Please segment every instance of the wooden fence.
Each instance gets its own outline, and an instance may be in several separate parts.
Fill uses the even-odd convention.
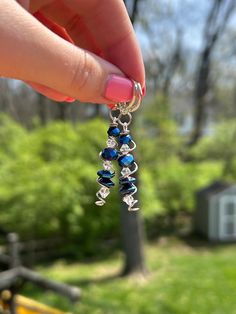
[[[20,260],[24,265],[31,266],[39,262],[41,262],[54,257],[59,257],[62,250],[66,243],[64,239],[60,238],[42,239],[37,240],[21,241],[17,239],[11,239],[12,234],[7,235],[7,244],[3,246],[0,246],[0,264],[6,265],[10,265],[12,258],[9,254],[12,250],[11,247],[14,246],[17,248],[13,251],[18,251],[20,255]],[[19,259],[16,255],[13,259]],[[21,264],[18,260],[15,264]]]
[[[14,233],[7,234],[7,247],[2,247],[0,257],[1,262],[6,264],[8,269],[0,273],[0,292],[7,290],[10,296],[8,299],[7,304],[9,310],[11,314],[16,314],[23,313],[32,314],[33,312],[29,312],[29,306],[27,312],[21,312],[17,311],[17,304],[16,299],[19,291],[23,286],[26,282],[30,282],[40,287],[44,290],[51,290],[70,299],[73,303],[80,299],[81,293],[80,289],[78,287],[74,287],[45,278],[41,275],[23,266],[22,267],[21,253],[25,251],[28,252],[33,250],[35,255],[38,250],[46,249],[45,248],[46,241],[31,241],[27,243],[21,242],[20,243],[18,235]],[[47,247],[48,249],[52,248],[52,244],[55,248],[56,243],[60,243],[62,242],[58,239],[47,243]],[[3,298],[0,297],[0,304],[3,308],[6,303]],[[38,246],[35,244],[39,244]],[[0,312],[1,314],[1,307]]]

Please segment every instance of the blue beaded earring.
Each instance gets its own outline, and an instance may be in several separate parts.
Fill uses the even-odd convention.
[[[132,117],[131,112],[137,110],[142,100],[142,89],[140,84],[134,81],[133,80],[134,91],[132,100],[127,103],[118,103],[110,110],[110,115],[112,122],[107,132],[109,136],[107,143],[107,147],[99,154],[103,161],[104,170],[97,171],[98,177],[97,182],[101,185],[101,189],[96,194],[99,200],[95,204],[101,206],[105,204],[105,198],[110,194],[110,187],[115,186],[111,179],[115,176],[115,172],[111,162],[113,160],[118,160],[119,167],[122,167],[121,174],[119,181],[121,187],[120,192],[123,196],[123,200],[128,206],[128,211],[135,211],[140,208],[134,208],[134,206],[137,202],[133,196],[137,191],[137,187],[135,186],[136,178],[131,176],[138,170],[138,167],[131,152],[137,147],[131,136],[128,128],[132,121]],[[117,145],[115,138],[119,138],[119,151],[115,148]],[[113,112],[118,112],[118,116],[113,116]],[[119,131],[121,127],[123,131]]]
[[[122,117],[119,118],[119,122],[123,128],[119,138],[120,148],[120,154],[118,159],[118,163],[120,167],[122,167],[121,173],[121,177],[119,179],[119,183],[121,187],[119,192],[123,195],[123,200],[128,206],[128,211],[134,211],[140,209],[132,207],[138,202],[134,199],[133,195],[137,192],[137,188],[134,183],[136,182],[136,178],[131,176],[138,170],[138,166],[135,161],[134,156],[130,153],[136,148],[136,144],[133,140],[128,129],[129,124],[131,123],[132,117],[130,113],[127,114],[128,121],[122,123]]]
[[[105,199],[110,193],[110,188],[114,186],[115,185],[113,181],[111,180],[115,175],[115,171],[112,165],[112,161],[117,159],[118,157],[118,151],[115,147],[117,146],[117,142],[116,139],[120,134],[120,130],[118,126],[117,119],[116,117],[111,117],[112,121],[109,128],[107,132],[108,134],[107,147],[101,152],[100,153],[100,157],[103,161],[103,165],[104,169],[98,171],[97,173],[98,177],[97,181],[101,187],[99,191],[95,194],[99,200],[94,203],[99,206],[103,206],[105,203]]]

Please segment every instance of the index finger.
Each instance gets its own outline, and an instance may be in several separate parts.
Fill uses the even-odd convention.
[[[145,82],[145,73],[141,51],[139,45],[123,1],[119,0],[114,0],[110,1],[104,0],[92,0],[88,1],[84,0],[63,0],[61,3],[71,11],[65,15],[65,11],[61,9],[57,2],[52,3],[50,11],[50,5],[43,10],[48,12],[52,17],[57,19],[62,26],[66,28],[67,31],[75,43],[79,45],[78,38],[81,36],[77,33],[81,30],[81,24],[84,24],[103,54],[103,58],[117,66],[126,76],[140,82],[144,88]]]

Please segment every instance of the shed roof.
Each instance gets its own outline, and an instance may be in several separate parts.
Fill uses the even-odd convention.
[[[200,196],[210,196],[210,195],[219,193],[226,189],[227,189],[232,186],[228,183],[219,181],[215,181],[209,185],[199,190],[197,193]]]

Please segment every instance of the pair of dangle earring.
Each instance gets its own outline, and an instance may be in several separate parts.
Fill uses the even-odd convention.
[[[108,133],[107,146],[100,153],[100,157],[103,161],[103,165],[104,169],[97,171],[98,177],[97,181],[101,187],[99,191],[96,194],[98,200],[94,203],[99,206],[104,206],[106,197],[110,194],[110,188],[115,185],[112,179],[115,175],[115,171],[111,161],[117,160],[121,170],[121,175],[119,179],[120,191],[123,200],[128,206],[128,211],[135,211],[140,208],[134,208],[134,206],[138,201],[134,199],[133,195],[137,192],[137,188],[135,184],[136,178],[132,176],[138,169],[138,166],[134,159],[134,156],[130,153],[136,148],[136,144],[133,140],[130,134],[129,126],[132,121],[132,117],[131,112],[135,111],[140,105],[142,98],[142,92],[141,85],[133,80],[134,91],[132,100],[127,103],[118,103],[111,109],[110,113],[111,123],[107,132]]]

